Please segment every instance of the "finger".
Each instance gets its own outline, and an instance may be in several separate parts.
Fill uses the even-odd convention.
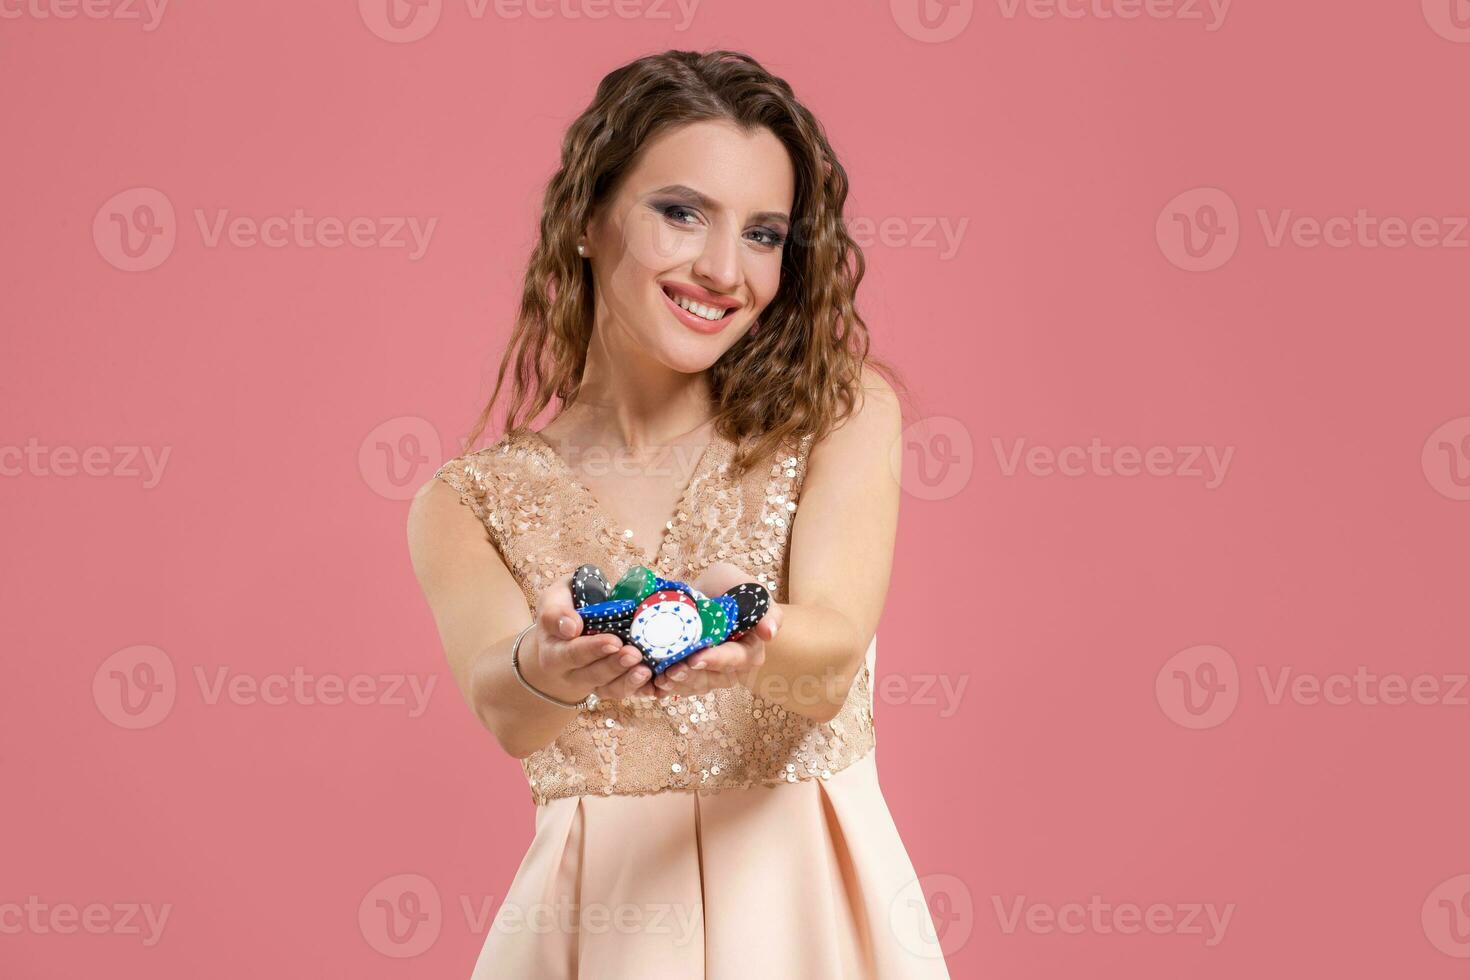
[[[651,677],[651,672],[647,666],[640,663],[620,675],[596,690],[599,696],[612,700],[619,700],[636,695],[644,687]]]
[[[690,656],[684,662],[693,672],[724,672],[737,671],[749,666],[754,645],[746,642],[750,635],[739,639],[715,645]]]
[[[671,680],[668,686],[661,689],[662,696],[676,695],[685,696],[693,696],[708,693],[714,690],[732,687],[738,682],[738,677],[731,673],[719,673],[707,671],[691,671],[677,680]]]
[[[685,696],[705,693],[709,688],[708,677],[704,671],[693,671],[681,662],[668,669],[656,680],[656,685],[663,695],[678,693]]]
[[[583,628],[582,619],[576,611],[570,589],[571,575],[569,574],[560,578],[542,593],[538,621],[542,629],[550,636],[562,639],[571,639],[580,635]]]
[[[620,649],[622,645],[616,636],[601,634],[592,634],[565,641],[553,640],[548,643],[547,651],[543,656],[543,663],[547,668],[570,674],[587,667],[611,655]]]
[[[591,663],[571,673],[570,678],[577,682],[578,686],[599,687],[612,681],[639,663],[641,656],[638,650],[632,646],[619,644],[615,649],[600,656]]]
[[[781,605],[772,601],[769,611],[762,619],[758,626],[769,626],[769,633],[760,632],[762,639],[769,640],[774,639],[784,620],[784,611]]]

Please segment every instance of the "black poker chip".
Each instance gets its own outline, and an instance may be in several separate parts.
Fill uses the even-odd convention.
[[[741,583],[723,594],[735,601],[738,611],[731,623],[731,631],[726,640],[737,639],[754,628],[769,610],[771,601],[769,593],[764,587],[756,583]]]
[[[606,602],[610,596],[611,588],[600,568],[593,564],[585,564],[576,569],[572,576],[570,586],[575,607],[580,608],[584,606]]]

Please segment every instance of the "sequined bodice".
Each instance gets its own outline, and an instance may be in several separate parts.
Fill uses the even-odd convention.
[[[712,792],[727,788],[827,777],[865,755],[874,745],[870,666],[876,638],[840,712],[825,724],[766,701],[740,685],[691,697],[606,701],[579,711],[553,742],[521,761],[536,803],[583,794],[643,794],[673,790]],[[603,510],[551,446],[534,432],[507,433],[493,445],[447,461],[435,474],[453,487],[482,523],[526,597],[530,619],[543,589],[587,561],[600,565],[611,577],[648,560]],[[661,577],[692,582],[713,562],[729,561],[752,573],[780,603],[787,601],[788,544],[806,468],[810,435],[737,478],[730,464],[736,444],[717,434],[701,456],[650,567]]]

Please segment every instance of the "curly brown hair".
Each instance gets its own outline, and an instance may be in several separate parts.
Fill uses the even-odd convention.
[[[728,120],[748,132],[764,126],[786,146],[796,175],[792,225],[783,253],[780,287],[759,318],[759,328],[744,335],[708,369],[716,431],[738,443],[732,466],[739,472],[777,450],[785,440],[814,433],[819,440],[856,409],[866,364],[883,375],[897,392],[907,392],[895,368],[871,356],[868,329],[855,307],[855,292],[866,271],[863,253],[847,232],[843,215],[849,181],[817,119],[796,98],[790,85],[746,54],[728,50],[701,52],[673,50],[638,58],[603,77],[591,104],[570,126],[562,142],[560,166],[545,188],[539,238],[529,259],[518,316],[491,395],[465,444],[469,448],[483,433],[512,370],[506,430],[520,433],[557,397],[563,407],[573,402],[580,387],[593,326],[594,296],[590,265],[576,254],[575,243],[587,220],[613,193],[645,144],[668,128],[705,120]]]

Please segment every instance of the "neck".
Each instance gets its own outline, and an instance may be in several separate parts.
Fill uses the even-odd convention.
[[[575,398],[558,418],[567,429],[580,432],[584,438],[601,444],[636,450],[675,443],[708,427],[715,412],[706,371],[687,373],[675,371],[631,344],[618,344],[609,336],[616,332],[599,325],[590,343],[581,384]]]

